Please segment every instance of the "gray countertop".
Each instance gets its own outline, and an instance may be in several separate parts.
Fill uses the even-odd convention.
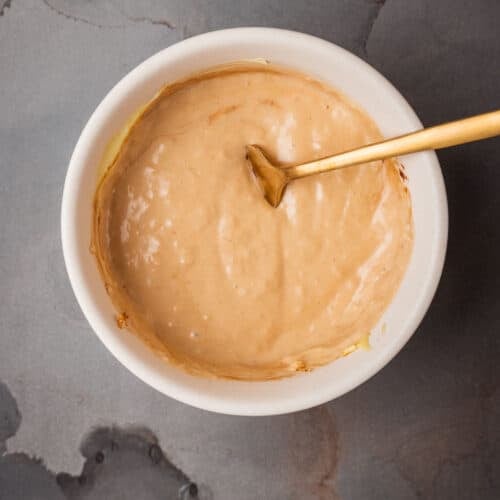
[[[183,38],[217,28],[252,25],[284,27],[314,34],[352,50],[377,68],[397,86],[427,125],[500,107],[500,0],[275,0],[143,0],[0,0],[0,455],[0,499],[56,499],[60,498],[111,499],[155,499],[178,498],[250,499],[500,499],[500,393],[498,389],[500,352],[500,138],[439,152],[449,197],[450,219],[449,247],[443,278],[427,316],[405,349],[374,378],[340,399],[309,411],[280,417],[252,418],[222,416],[200,411],[168,399],[136,379],[112,357],[93,334],[76,303],[64,269],[59,234],[60,197],[69,157],[84,123],[104,95],[124,74],[153,53]]]

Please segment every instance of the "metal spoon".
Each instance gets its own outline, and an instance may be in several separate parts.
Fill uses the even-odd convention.
[[[260,146],[256,145],[246,145],[247,156],[258,185],[263,193],[265,198],[273,207],[277,207],[280,203],[287,185],[290,181],[315,174],[343,168],[359,164],[425,150],[438,149],[479,140],[500,135],[500,110],[487,113],[447,123],[358,148],[349,151],[301,164],[289,166],[280,166],[273,164]]]

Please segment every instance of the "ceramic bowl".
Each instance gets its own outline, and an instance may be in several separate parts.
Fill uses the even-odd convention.
[[[168,396],[198,408],[229,414],[248,415],[266,415],[286,413],[308,408],[336,398],[360,385],[386,365],[406,343],[419,325],[433,297],[442,271],[447,241],[447,200],[441,170],[434,151],[416,154],[402,158],[409,180],[415,228],[414,250],[404,279],[393,301],[370,335],[370,350],[360,350],[311,372],[276,381],[254,382],[204,379],[187,374],[161,359],[131,333],[118,328],[115,321],[115,312],[103,286],[94,258],[89,251],[93,202],[98,176],[98,167],[107,144],[124,126],[135,111],[151,99],[162,86],[212,66],[238,60],[260,58],[301,71],[338,88],[369,114],[385,136],[393,136],[419,129],[422,124],[402,95],[373,68],[349,52],[329,42],[300,33],[268,28],[239,28],[203,34],[183,41],[163,50],[145,61],[123,78],[100,103],[82,132],[71,158],[66,178],[62,203],[62,240],[65,263],[74,292],[82,310],[100,340],[122,364],[143,381]]]

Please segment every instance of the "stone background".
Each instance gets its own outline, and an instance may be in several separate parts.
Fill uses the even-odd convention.
[[[500,163],[500,138],[439,152],[450,202],[450,242],[444,274],[436,298],[417,333],[396,359],[370,381],[335,402],[302,413],[270,418],[237,418],[206,413],[168,399],[137,380],[111,356],[92,333],[74,299],[63,264],[59,232],[60,197],[69,157],[85,121],[108,90],[127,72],[150,55],[183,38],[214,29],[247,25],[275,26],[303,31],[325,38],[355,52],[385,74],[401,91],[427,125],[500,107],[500,0],[165,0],[0,0],[0,499],[127,499],[204,498],[218,500],[398,499],[500,499],[500,393],[498,388],[500,351]]]

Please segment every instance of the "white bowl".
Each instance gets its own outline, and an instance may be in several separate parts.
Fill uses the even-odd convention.
[[[371,115],[385,136],[394,136],[421,128],[421,123],[407,102],[387,80],[365,62],[338,46],[305,34],[269,28],[238,28],[209,33],[185,40],[162,51],[145,61],[127,75],[113,88],[96,109],[81,134],[72,156],[66,178],[62,203],[62,240],[65,263],[75,295],[87,319],[97,335],[118,360],[140,379],[166,395],[196,407],[221,413],[245,415],[267,415],[285,413],[308,408],[338,397],[361,384],[387,364],[407,342],[422,319],[435,292],[443,266],[446,247],[448,214],[445,189],[438,161],[434,152],[414,154],[403,159],[409,178],[409,186],[412,198],[415,234],[413,255],[399,291],[370,337],[371,349],[358,351],[311,372],[276,381],[252,382],[204,379],[192,376],[163,361],[131,333],[118,329],[114,317],[115,312],[106,293],[93,256],[89,252],[92,206],[97,179],[97,168],[106,145],[138,108],[152,98],[163,85],[208,67],[236,60],[261,58],[302,71],[328,83],[342,91]]]

